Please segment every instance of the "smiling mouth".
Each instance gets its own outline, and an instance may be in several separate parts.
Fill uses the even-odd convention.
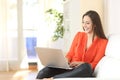
[[[88,28],[84,28],[85,31],[88,31],[90,29]]]

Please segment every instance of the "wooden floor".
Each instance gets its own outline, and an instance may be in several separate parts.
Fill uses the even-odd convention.
[[[0,72],[0,80],[37,80],[35,79],[38,72],[39,71],[27,70],[18,70],[20,71],[16,71],[4,72]]]

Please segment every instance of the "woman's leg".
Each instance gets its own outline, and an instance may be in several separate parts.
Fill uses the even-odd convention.
[[[76,68],[75,68],[72,70],[70,70],[60,74],[54,76],[53,78],[59,78],[72,77],[92,77],[92,72],[93,72],[90,64],[86,63],[85,63],[81,65]]]
[[[43,69],[38,72],[40,73],[38,73],[36,78],[39,79],[48,78],[52,77],[56,75],[64,72],[68,70],[65,69],[55,68],[50,67],[47,67],[43,68]]]

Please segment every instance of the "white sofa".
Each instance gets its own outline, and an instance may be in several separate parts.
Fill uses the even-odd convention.
[[[116,34],[113,34],[109,36],[108,39],[108,43],[106,48],[105,55],[100,61],[96,67],[96,68],[94,72],[95,76],[98,78],[112,78],[119,79],[120,80],[120,72],[119,74],[120,70],[120,35]]]
[[[100,61],[96,67],[94,73],[92,73],[96,76],[93,78],[65,78],[53,79],[56,80],[82,80],[80,79],[85,80],[120,80],[120,35],[116,34],[113,34],[109,36],[108,39],[108,43],[106,48],[105,55]]]

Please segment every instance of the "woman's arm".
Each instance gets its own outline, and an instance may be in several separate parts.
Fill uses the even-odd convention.
[[[75,49],[78,42],[78,38],[82,37],[81,36],[81,32],[78,32],[75,36],[72,42],[72,44],[66,56],[66,58],[67,58],[70,63],[71,61],[71,60],[75,53]]]

